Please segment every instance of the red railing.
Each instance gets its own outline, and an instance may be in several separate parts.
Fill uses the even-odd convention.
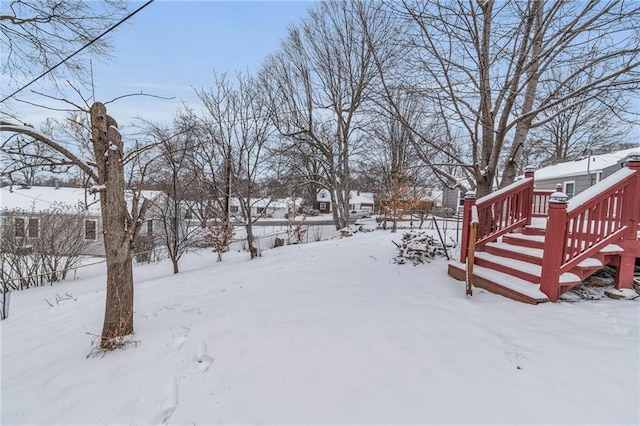
[[[623,168],[609,178],[593,186],[587,191],[583,192],[570,201],[567,210],[567,217],[564,224],[565,242],[561,257],[562,263],[560,273],[567,271],[605,246],[615,240],[619,240],[629,229],[625,216],[625,210],[629,210],[626,200],[631,200],[631,195],[635,188],[635,173],[633,169]]]
[[[545,234],[545,248],[542,261],[541,289],[552,301],[556,301],[560,293],[559,280],[561,274],[567,272],[611,243],[618,243],[624,240],[637,240],[638,222],[640,214],[640,161],[634,161],[608,178],[591,187],[572,199],[569,203],[551,201],[549,205],[549,217]]]
[[[463,213],[463,231],[461,245],[460,262],[466,262],[469,238],[469,226],[471,219],[471,208],[475,205],[478,211],[479,226],[478,227],[476,247],[480,247],[515,229],[530,224],[532,211],[533,185],[533,172],[528,172],[523,179],[477,200],[472,196],[465,197]]]
[[[532,217],[546,217],[548,212],[548,204],[550,196],[556,191],[553,190],[533,190],[532,211]]]
[[[529,225],[533,216],[548,216],[545,234],[540,288],[548,297],[550,301],[556,301],[560,293],[560,276],[612,243],[620,244],[623,251],[615,262],[617,266],[616,285],[629,286],[633,279],[635,258],[640,256],[639,228],[640,216],[640,156],[632,156],[624,168],[573,198],[568,205],[560,187],[553,191],[533,190],[533,171],[525,173],[526,178],[478,200],[472,195],[465,198],[463,213],[463,230],[461,244],[460,261],[465,263],[467,256],[472,206],[477,206],[479,223],[476,246],[480,247],[515,229]],[[559,193],[552,197],[553,192]]]

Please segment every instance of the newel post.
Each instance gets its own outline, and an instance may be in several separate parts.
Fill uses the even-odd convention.
[[[566,241],[567,206],[568,196],[560,191],[554,193],[550,196],[548,208],[548,219],[545,231],[545,239],[542,263],[541,285],[540,290],[545,293],[551,302],[556,302],[559,296],[560,290],[560,270],[563,260]]]
[[[532,211],[534,207],[534,182],[535,168],[532,166],[526,166],[524,175],[525,179],[531,178],[531,182],[529,186],[529,190],[526,197],[527,197],[523,202],[523,206],[525,206],[525,210],[523,213],[526,219],[526,225],[531,225]]]
[[[465,195],[463,209],[462,234],[460,250],[460,262],[466,262],[468,246],[469,242],[469,238],[471,219],[471,207],[476,205],[476,196],[474,191],[468,191]]]
[[[625,195],[625,199],[623,202],[624,210],[623,217],[629,229],[627,233],[623,238],[623,243],[624,253],[620,257],[619,264],[616,272],[615,283],[616,289],[629,288],[633,288],[635,261],[636,257],[640,255],[640,242],[638,242],[638,222],[640,219],[640,152],[634,151],[627,156],[625,166],[635,171],[634,181]]]

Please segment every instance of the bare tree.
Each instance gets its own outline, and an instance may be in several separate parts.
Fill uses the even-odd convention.
[[[2,51],[2,75],[13,85],[26,80],[30,80],[48,70],[82,47],[92,42],[81,55],[71,58],[49,75],[49,81],[55,84],[68,76],[77,82],[88,82],[89,70],[87,56],[107,58],[111,48],[108,38],[96,39],[105,29],[119,21],[127,12],[127,2],[123,0],[107,0],[99,2],[87,1],[70,1],[38,0],[22,1],[11,0],[4,2],[0,14],[0,51]]]
[[[318,183],[329,190],[333,209],[334,222],[337,230],[349,224],[348,212],[351,168],[350,157],[356,153],[363,138],[362,128],[369,117],[361,113],[370,94],[370,88],[377,76],[377,72],[372,56],[372,49],[379,49],[378,59],[382,62],[387,56],[383,53],[384,47],[391,48],[386,42],[389,29],[382,20],[379,7],[371,2],[352,2],[328,1],[311,10],[308,18],[298,27],[291,27],[280,51],[270,57],[263,67],[262,79],[270,91],[274,112],[274,122],[281,134],[289,138],[302,155],[315,155],[322,163],[321,175],[317,176]],[[368,26],[369,44],[365,36],[364,26]]]
[[[530,155],[542,165],[546,165],[578,158],[590,154],[599,154],[627,148],[631,145],[627,139],[630,130],[629,117],[629,100],[613,92],[603,91],[599,93],[589,94],[590,99],[580,103],[566,101],[540,113],[540,125],[532,128],[527,144],[530,149]],[[561,76],[556,76],[553,81],[546,83],[555,85],[562,80]],[[570,87],[554,89],[560,93],[566,93],[570,91]]]
[[[133,332],[133,289],[132,256],[134,243],[149,204],[148,199],[141,200],[140,191],[134,193],[129,211],[125,200],[124,173],[125,164],[136,154],[125,155],[121,136],[114,119],[107,115],[106,108],[103,103],[94,103],[89,110],[92,132],[93,156],[92,160],[83,160],[62,144],[31,127],[0,120],[0,132],[17,133],[33,138],[57,152],[83,171],[93,182],[92,190],[100,193],[100,201],[103,224],[105,251],[107,267],[107,286],[106,305],[101,344],[102,349],[112,349],[123,345],[122,338]]]
[[[466,135],[465,142],[470,147],[469,160],[464,167],[473,175],[479,197],[490,192],[498,177],[501,187],[513,181],[520,166],[524,145],[530,130],[552,120],[554,107],[558,113],[577,107],[603,93],[624,97],[638,89],[640,40],[637,31],[640,10],[635,3],[621,0],[576,2],[530,0],[526,2],[466,1],[438,1],[428,2],[404,0],[400,6],[389,1],[388,8],[405,26],[407,34],[405,47],[411,50],[410,68],[414,71],[405,82],[408,89],[430,99],[436,109]],[[559,75],[563,77],[553,85],[545,84]]]
[[[152,126],[150,131],[159,142],[157,147],[158,155],[152,166],[155,170],[155,179],[148,179],[149,183],[161,189],[164,195],[154,200],[154,205],[152,209],[152,218],[160,224],[159,239],[166,249],[173,265],[174,274],[179,272],[179,260],[195,242],[196,237],[200,234],[198,227],[190,227],[184,211],[189,210],[189,189],[196,182],[196,175],[191,172],[189,167],[191,154],[197,147],[197,141],[193,139],[191,128],[180,128],[179,122],[176,129],[168,129],[157,126]]]
[[[232,212],[229,205],[228,213],[239,213],[246,231],[248,249],[252,259],[259,255],[253,232],[253,223],[265,213],[267,206],[261,203],[269,203],[270,199],[267,194],[262,193],[257,181],[268,177],[273,171],[272,166],[278,162],[270,161],[274,153],[270,146],[273,140],[274,129],[271,123],[268,102],[261,87],[255,78],[238,73],[235,86],[224,75],[215,79],[214,86],[210,91],[201,91],[197,94],[205,105],[208,115],[207,119],[216,125],[215,134],[218,140],[218,146],[223,148],[224,169],[227,176],[225,196],[233,194],[238,201],[238,212]],[[262,212],[254,211],[262,208]]]

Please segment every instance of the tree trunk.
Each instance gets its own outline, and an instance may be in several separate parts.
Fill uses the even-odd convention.
[[[249,216],[247,224],[245,226],[246,231],[247,235],[247,241],[248,249],[250,253],[250,258],[253,259],[257,257],[258,257],[258,251],[254,244],[255,239],[253,233],[252,225],[251,221],[251,217]]]
[[[122,255],[115,259],[111,256],[107,256],[107,295],[104,321],[101,339],[101,347],[104,349],[112,349],[118,346],[118,338],[128,335],[133,333],[133,291],[132,259],[130,255],[122,256]]]
[[[95,102],[91,108],[91,118],[94,152],[98,173],[98,190],[100,194],[101,211],[103,222],[104,243],[107,267],[107,292],[105,314],[101,340],[101,348],[110,350],[121,345],[119,338],[133,333],[133,290],[132,251],[134,238],[140,225],[137,214],[133,220],[128,214],[124,194],[123,145],[115,120],[107,115],[105,105]],[[144,216],[144,207],[140,210]]]

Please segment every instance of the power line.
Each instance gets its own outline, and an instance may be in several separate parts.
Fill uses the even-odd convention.
[[[63,64],[86,48],[88,47],[129,19],[154,1],[155,0],[148,0],[147,2],[137,9],[126,16],[118,22],[87,43],[57,64],[44,72],[33,80],[15,91],[1,100],[0,103],[4,102],[17,94],[57,68],[59,66]]]

